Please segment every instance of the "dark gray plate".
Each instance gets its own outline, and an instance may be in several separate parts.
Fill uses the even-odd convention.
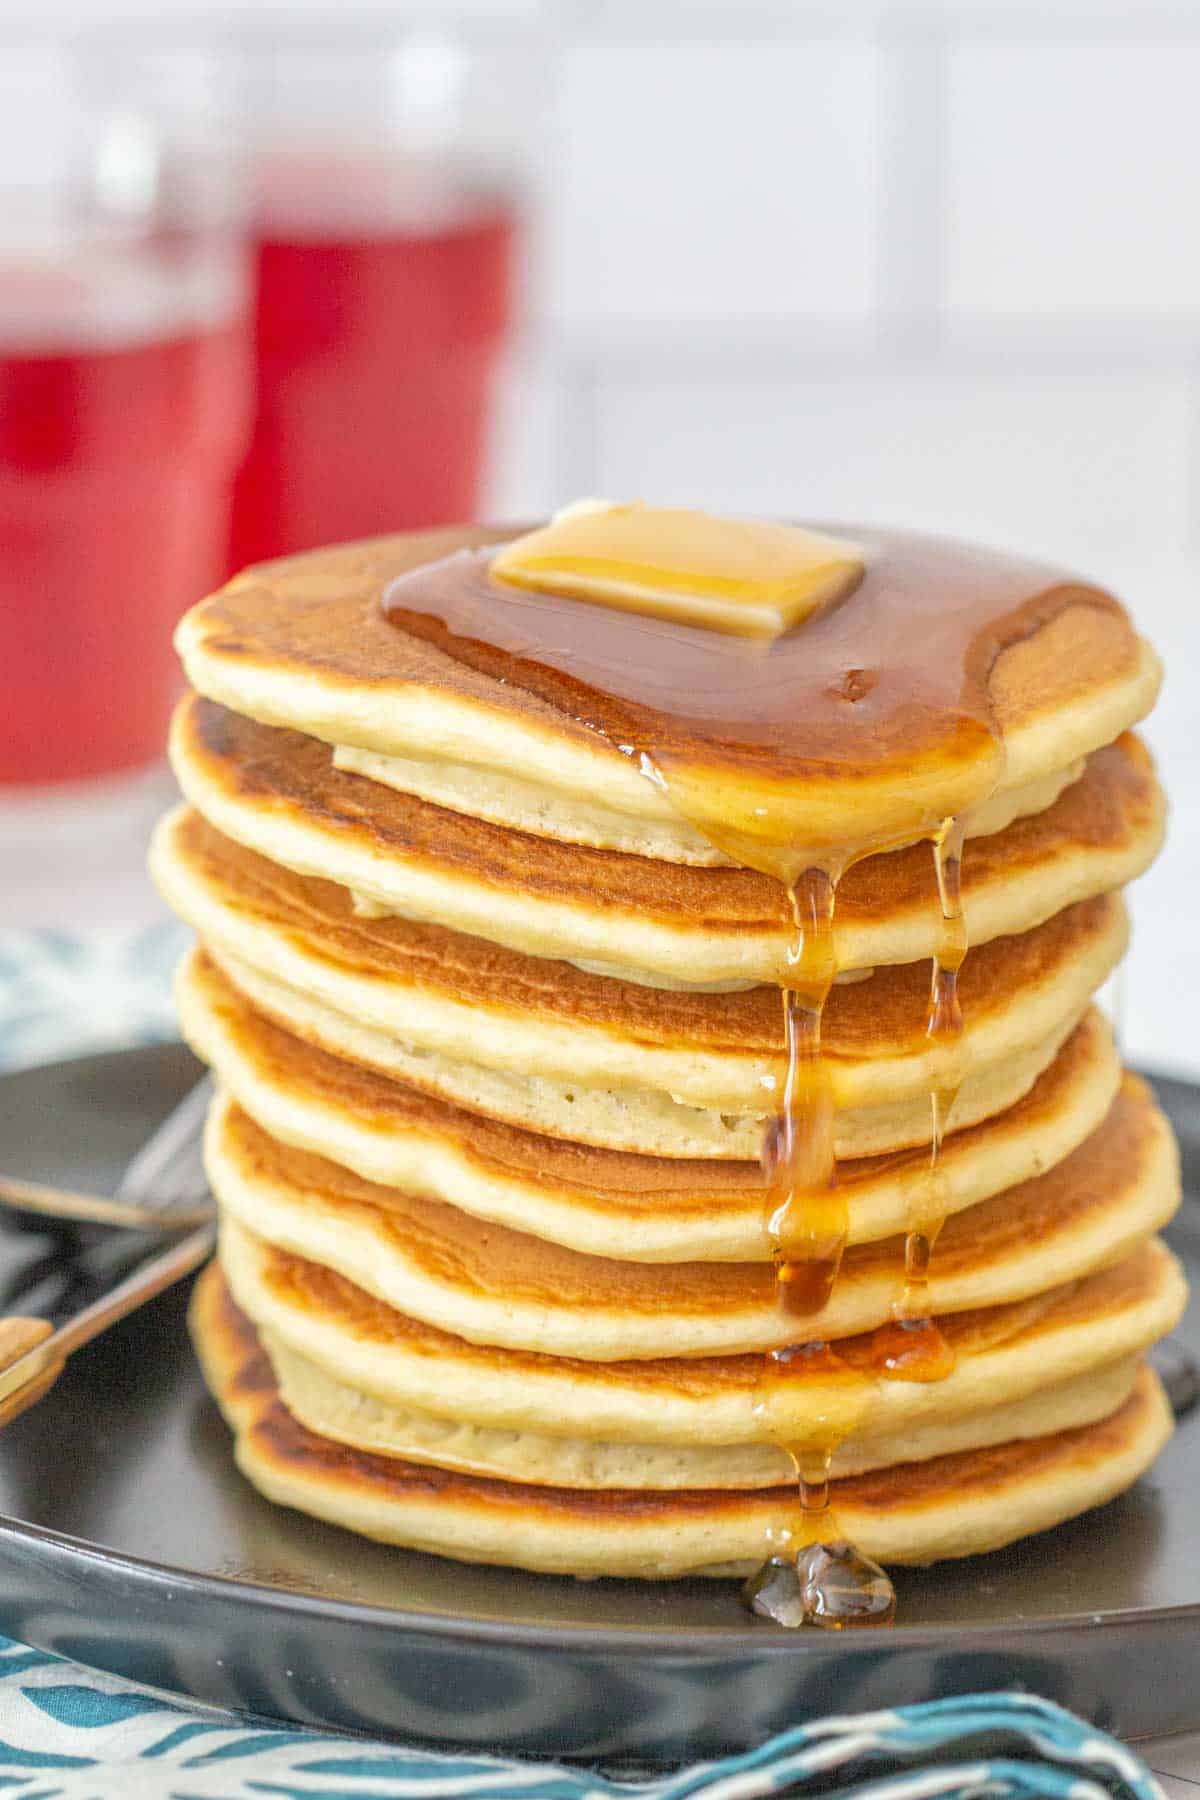
[[[1200,1413],[1187,1418],[1153,1475],[1113,1505],[1004,1553],[898,1577],[901,1625],[887,1632],[785,1634],[747,1620],[731,1583],[571,1582],[387,1550],[266,1504],[234,1472],[227,1431],[204,1394],[182,1331],[185,1294],[175,1291],[78,1355],[48,1397],[0,1438],[0,1628],[27,1642],[166,1690],[314,1724],[460,1746],[585,1757],[672,1759],[737,1750],[806,1715],[1019,1684],[1071,1706],[1127,1736],[1200,1727]],[[111,1189],[123,1163],[196,1076],[196,1064],[178,1045],[91,1058],[12,1075],[0,1081],[0,1168],[49,1181]],[[42,1258],[50,1270],[79,1265],[79,1240],[0,1223],[0,1275]],[[1183,1137],[1193,1191],[1200,1189],[1200,1090],[1159,1084]],[[1200,1216],[1188,1205],[1170,1237],[1198,1279]],[[1200,1315],[1193,1314],[1179,1335],[1200,1353]]]

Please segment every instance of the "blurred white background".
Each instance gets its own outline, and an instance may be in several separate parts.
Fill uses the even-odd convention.
[[[1150,731],[1176,806],[1171,850],[1138,890],[1125,1017],[1130,1053],[1159,1067],[1200,1069],[1192,1012],[1200,992],[1200,627],[1196,575],[1200,537],[1200,7],[1141,0],[1106,7],[1063,0],[789,4],[784,0],[477,0],[477,5],[404,7],[345,0],[333,14],[298,4],[123,14],[55,2],[28,26],[235,35],[269,29],[369,37],[391,25],[464,33],[486,54],[505,102],[501,127],[522,163],[531,210],[522,335],[507,369],[486,508],[492,516],[523,517],[587,492],[738,510],[919,524],[1044,554],[1114,586],[1164,653],[1169,685]],[[153,904],[130,867],[99,905],[122,917]],[[24,922],[46,896],[14,874],[4,916]],[[112,882],[113,858],[96,845],[96,880]]]

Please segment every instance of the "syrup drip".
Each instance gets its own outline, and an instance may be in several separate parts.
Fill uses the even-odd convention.
[[[962,819],[947,819],[933,839],[934,863],[942,917],[942,933],[933,961],[927,1034],[934,1051],[934,1069],[930,1093],[931,1115],[930,1160],[924,1194],[905,1237],[904,1287],[892,1322],[876,1333],[876,1362],[882,1376],[910,1381],[937,1381],[953,1372],[957,1358],[931,1313],[928,1276],[932,1253],[947,1211],[944,1176],[940,1164],[941,1149],[953,1106],[962,1083],[963,1016],[958,991],[958,977],[968,949],[961,895],[961,869],[964,835]]]
[[[789,1458],[794,1472],[797,1503],[790,1517],[771,1541],[794,1562],[813,1546],[831,1546],[844,1540],[830,1506],[829,1474],[835,1449],[861,1424],[869,1402],[870,1382],[820,1339],[767,1352],[758,1384],[755,1410],[771,1437]]]
[[[821,1033],[824,1006],[837,970],[832,937],[837,878],[829,868],[812,867],[800,874],[789,889],[794,927],[781,991],[787,1066],[780,1110],[768,1129],[762,1156],[767,1185],[767,1228],[777,1272],[779,1296],[786,1310],[803,1317],[820,1311],[826,1305],[839,1270],[848,1228],[847,1204],[838,1183],[834,1136],[835,1104],[830,1071],[822,1054]]]
[[[767,1185],[766,1224],[772,1248],[780,1305],[791,1317],[811,1317],[823,1311],[836,1284],[848,1233],[848,1208],[839,1182],[835,1146],[835,1099],[830,1069],[820,1046],[824,1007],[837,970],[833,934],[838,868],[809,866],[789,884],[793,926],[781,991],[788,1066],[778,1114],[769,1126],[762,1154]],[[884,1571],[848,1544],[831,1508],[829,1478],[834,1452],[860,1425],[869,1400],[870,1382],[819,1339],[767,1353],[757,1387],[756,1412],[793,1465],[798,1505],[780,1540],[785,1553],[773,1555],[749,1581],[744,1594],[750,1609],[783,1625],[817,1624],[833,1628],[888,1621],[894,1614],[895,1594]]]
[[[932,1114],[931,1169],[936,1174],[942,1142],[951,1111],[962,1082],[962,1044],[963,1020],[957,982],[968,948],[961,889],[965,823],[960,817],[946,820],[933,840],[934,862],[942,919],[942,931],[933,963],[927,1035],[934,1046],[937,1060],[931,1096]]]
[[[885,1571],[843,1539],[833,1543],[811,1543],[795,1557],[772,1556],[745,1583],[742,1596],[752,1613],[788,1628],[817,1624],[833,1630],[858,1625],[886,1625],[894,1622],[896,1603],[895,1592]]]

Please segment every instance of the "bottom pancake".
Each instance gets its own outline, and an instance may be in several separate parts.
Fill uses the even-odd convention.
[[[377,1540],[470,1561],[582,1576],[655,1578],[747,1572],[784,1541],[796,1504],[791,1489],[660,1492],[555,1488],[453,1473],[336,1444],[307,1430],[283,1407],[273,1370],[252,1326],[233,1301],[216,1264],[196,1285],[190,1324],[207,1382],[237,1436],[237,1463],[253,1485],[269,1498]],[[1055,1525],[1117,1495],[1147,1469],[1171,1434],[1171,1412],[1156,1376],[1144,1366],[1129,1396],[1108,1418],[1070,1430],[850,1477],[832,1484],[837,1529],[883,1564],[919,1564],[991,1550]]]

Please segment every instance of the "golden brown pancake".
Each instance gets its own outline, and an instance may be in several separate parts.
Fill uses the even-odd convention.
[[[185,969],[183,1023],[190,1042],[218,1071],[224,1084],[278,1137],[326,1153],[349,1134],[350,1152],[375,1178],[430,1194],[472,1214],[513,1225],[578,1249],[636,1260],[768,1260],[763,1179],[759,1163],[659,1158],[597,1149],[505,1126],[323,1053],[253,1012],[212,965],[191,959]],[[949,1135],[939,1161],[946,1212],[953,1212],[1055,1164],[1100,1123],[1116,1091],[1120,1073],[1107,1026],[1092,1012],[1025,1098],[990,1121]],[[928,1199],[928,1148],[917,1148],[842,1164],[851,1243],[902,1230]],[[700,1240],[706,1257],[671,1256],[672,1246]],[[719,1259],[716,1252],[729,1240],[738,1254]]]
[[[410,1087],[462,1105],[475,1114],[519,1124],[543,1136],[664,1158],[741,1160],[759,1155],[767,1122],[762,1115],[738,1115],[682,1106],[668,1097],[632,1088],[617,1090],[507,1076],[484,1068],[405,1052],[403,1047],[272,987],[247,968],[221,965],[200,951],[185,960],[176,978],[175,995],[183,1036],[235,1091],[259,1089],[265,1028],[283,1021],[287,1034],[351,1073],[330,1073],[330,1085],[354,1083],[386,1068],[389,1085]],[[955,1095],[949,1130],[966,1129],[1018,1102],[1052,1061],[1083,1012],[1081,1007],[1054,1023],[1048,1035],[967,1073]],[[929,1089],[915,1086],[880,1104],[840,1111],[834,1116],[837,1151],[844,1158],[866,1157],[931,1141]],[[340,1106],[316,1094],[313,1106],[323,1114],[322,1129],[341,1142],[348,1131],[359,1139],[361,1153],[374,1157],[384,1150],[382,1137],[366,1148],[354,1100]],[[273,1128],[287,1137],[292,1129],[281,1119],[279,1086],[268,1083],[252,1106],[272,1107]],[[392,1140],[387,1154],[407,1156],[407,1147]],[[395,1177],[372,1164],[371,1173],[388,1182]]]
[[[745,1100],[751,1110],[689,1107],[670,1094],[636,1085],[609,1086],[523,1074],[447,1056],[378,1031],[233,958],[210,954],[209,961],[254,1010],[318,1049],[481,1114],[549,1136],[603,1148],[671,1158],[714,1157],[732,1160],[760,1155],[767,1121],[762,1098],[752,1093]],[[1125,920],[1118,910],[1109,929],[1083,945],[1057,978],[1029,991],[1027,1006],[1008,1005],[962,1037],[963,1072],[944,1126],[950,1132],[996,1114],[1020,1098],[1052,1060],[1085,1011],[1092,993],[1115,965],[1125,938]],[[913,1057],[874,1061],[846,1061],[835,1065],[836,1134],[843,1156],[868,1155],[928,1142],[933,1128],[929,1095],[936,1082],[937,1061],[922,1042]],[[180,1009],[187,1031],[196,1029],[198,989],[204,982],[188,964],[179,976]]]
[[[660,860],[714,867],[734,865],[735,859],[720,850],[684,819],[646,819],[617,811],[592,794],[573,796],[545,784],[517,779],[505,770],[484,768],[443,757],[389,756],[344,745],[333,748],[334,766],[395,788],[427,802],[523,833]],[[961,815],[965,837],[984,836],[1003,829],[1016,818],[1035,814],[1052,805],[1062,792],[1082,775],[1086,760],[1082,756],[1064,767],[1014,788],[1003,789]]]
[[[771,982],[783,968],[790,928],[781,884],[747,869],[684,867],[525,836],[411,798],[334,768],[326,745],[296,733],[275,730],[193,697],[176,713],[171,754],[181,785],[192,804],[222,833],[301,874],[329,877],[411,916],[453,927],[534,955],[562,957],[676,983]],[[1162,839],[1163,803],[1147,751],[1128,735],[1091,758],[1085,775],[1044,812],[967,845],[963,861],[964,910],[971,944],[1029,929],[1078,900],[1119,887],[1145,869]],[[834,934],[840,968],[914,962],[933,953],[941,923],[933,860],[926,844],[856,864],[840,883]]]
[[[481,1222],[422,1196],[367,1182],[325,1157],[283,1146],[231,1102],[216,1102],[206,1143],[206,1166],[221,1207],[258,1238],[339,1273],[385,1303],[474,1342],[600,1361],[746,1352],[815,1339],[834,1340],[875,1328],[890,1318],[904,1288],[903,1241],[896,1238],[849,1249],[832,1294],[822,1311],[798,1315],[780,1307],[770,1264],[655,1264],[588,1256],[502,1226]],[[1179,1201],[1179,1170],[1173,1136],[1143,1083],[1130,1075],[1100,1129],[1052,1170],[946,1221],[930,1265],[929,1305],[938,1315],[1025,1299],[1120,1259],[1172,1217]]]
[[[940,1384],[893,1380],[880,1370],[877,1339],[870,1333],[839,1341],[838,1367],[859,1377],[862,1389],[846,1391],[844,1373],[832,1378],[821,1360],[795,1359],[770,1411],[760,1405],[762,1361],[754,1355],[596,1362],[475,1344],[399,1312],[336,1273],[265,1243],[227,1216],[222,1220],[221,1263],[235,1300],[270,1341],[272,1357],[302,1358],[363,1404],[516,1435],[539,1446],[539,1479],[557,1485],[770,1485],[789,1478],[789,1464],[773,1443],[783,1412],[795,1423],[797,1440],[810,1439],[815,1420],[843,1417],[849,1437],[837,1446],[836,1473],[852,1473],[869,1466],[941,1453],[929,1434],[943,1427],[1121,1367],[1176,1324],[1187,1296],[1182,1273],[1165,1245],[1150,1239],[1117,1264],[1023,1301],[943,1316],[939,1326],[957,1361]],[[729,1454],[750,1445],[739,1472],[688,1480],[689,1465],[705,1467],[700,1451]],[[656,1447],[682,1452],[671,1480],[656,1479],[632,1466]],[[620,1468],[622,1479],[607,1478],[598,1454],[585,1474],[579,1444],[601,1445],[608,1469]],[[878,1456],[880,1439],[894,1440],[907,1429],[908,1444]],[[415,1460],[454,1463],[432,1446]]]
[[[882,823],[889,795],[928,789],[932,821],[962,810],[956,784],[966,692],[982,682],[992,726],[1006,743],[1005,780],[1020,785],[1108,742],[1149,708],[1158,686],[1158,664],[1112,597],[1057,571],[940,538],[853,529],[872,549],[865,578],[848,598],[750,658],[745,677],[728,681],[735,647],[717,636],[559,601],[546,607],[487,581],[486,562],[460,555],[447,582],[434,572],[419,577],[435,596],[424,618],[405,610],[386,622],[379,605],[391,582],[463,545],[502,540],[504,533],[448,532],[349,546],[248,571],[185,619],[176,639],[193,685],[249,716],[297,727],[332,742],[393,753],[442,754],[581,793],[606,796],[618,810],[660,817],[665,801],[614,746],[636,745],[695,775],[789,781],[798,843],[833,842],[848,817]],[[862,709],[846,705],[836,678],[854,665],[868,676]],[[768,725],[776,689],[796,699],[798,683],[805,704],[785,707],[786,733]],[[440,625],[452,599],[467,602],[450,639]],[[409,583],[399,604],[420,606]],[[565,662],[552,648],[567,633]]]
[[[561,961],[531,957],[433,926],[398,918],[365,920],[356,915],[344,888],[280,868],[218,833],[193,811],[180,811],[162,821],[151,862],[163,893],[239,987],[243,967],[285,990],[246,989],[251,999],[286,1025],[337,1053],[354,1056],[355,1045],[319,1026],[325,1008],[355,1022],[370,1062],[371,1032],[383,1033],[404,1050],[572,1084],[654,1088],[686,1104],[761,1115],[772,1110],[785,1066],[782,1015],[777,989],[765,986],[727,995],[683,993],[591,975]],[[994,940],[967,958],[958,986],[967,1027],[966,1068],[1032,1046],[1078,1015],[1085,998],[1112,969],[1125,944],[1119,899],[1104,895],[1069,908],[1029,933]],[[928,1040],[929,970],[923,963],[884,967],[869,979],[833,987],[823,1014],[823,1043],[841,1108],[895,1101],[899,1092],[929,1091],[935,1053]],[[434,1062],[409,1077],[435,1090]],[[403,1076],[384,1048],[376,1067]],[[569,1115],[558,1122],[574,1136]]]
[[[556,1487],[658,1491],[772,1488],[784,1484],[793,1472],[786,1454],[773,1445],[676,1447],[514,1431],[395,1406],[339,1381],[305,1353],[263,1331],[261,1337],[289,1413],[318,1436],[386,1457],[504,1480]],[[859,1428],[834,1456],[835,1478],[1074,1428],[1110,1416],[1130,1396],[1142,1364],[1141,1355],[1133,1354],[1071,1380],[1043,1385],[1032,1395],[955,1413],[947,1395],[947,1410],[916,1425],[909,1419]],[[810,1438],[820,1427],[809,1413],[787,1427]]]
[[[208,1383],[236,1434],[238,1466],[266,1496],[377,1539],[450,1556],[568,1574],[661,1578],[693,1573],[736,1573],[754,1566],[788,1528],[796,1505],[792,1489],[655,1492],[553,1488],[447,1472],[337,1445],[306,1430],[284,1410],[268,1359],[214,1266],[203,1275],[192,1302],[192,1331]],[[1072,1431],[899,1466],[834,1483],[833,1504],[838,1525],[865,1553],[887,1564],[922,1563],[996,1548],[1100,1504],[1133,1483],[1159,1452],[1173,1428],[1169,1408],[1155,1376],[1145,1368],[1127,1402],[1107,1420]]]

